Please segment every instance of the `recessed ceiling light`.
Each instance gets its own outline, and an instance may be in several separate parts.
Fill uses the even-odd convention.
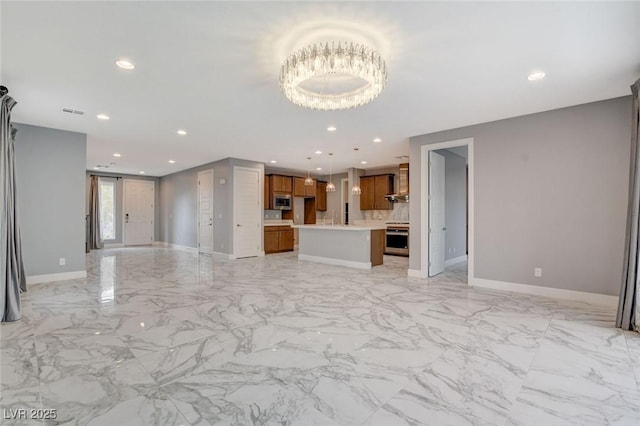
[[[275,160],[270,160],[270,163],[274,164],[278,162]]]
[[[314,152],[316,153],[314,154],[321,155],[322,153],[322,151],[318,150]]]
[[[381,138],[377,137],[378,138],[374,138],[373,141],[375,143],[380,143],[382,141]]]
[[[336,131],[338,129],[335,126],[331,125],[332,126],[327,127],[327,131],[332,132]]]
[[[181,136],[187,135],[187,134],[186,130],[181,129],[180,128],[177,132],[178,135],[183,135]]]
[[[539,72],[534,72],[528,75],[528,80],[530,81],[534,81],[544,79],[546,75],[546,73],[542,71],[537,71]]]
[[[95,170],[99,170],[101,168],[97,166],[96,166],[92,168]]]
[[[323,169],[321,167],[317,167],[316,169],[317,171],[321,171]]]
[[[98,114],[96,117],[101,120],[108,120],[111,118],[108,115],[104,114]]]
[[[175,162],[175,160],[170,160],[168,161],[170,164],[174,164]]]
[[[361,161],[360,164],[367,164],[367,161]]]
[[[145,174],[145,172],[143,171],[138,172],[141,174]]]
[[[121,157],[121,154],[119,153],[114,153],[113,156],[116,157]]]
[[[131,70],[135,68],[135,65],[132,63],[128,61],[123,59],[120,59],[115,61],[115,64],[120,68],[128,70]]]

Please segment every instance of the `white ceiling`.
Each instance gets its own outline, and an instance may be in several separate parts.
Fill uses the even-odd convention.
[[[229,156],[264,162],[277,159],[277,167],[306,170],[308,156],[313,156],[312,166],[328,169],[328,155],[315,156],[314,151],[334,152],[334,172],[353,166],[372,168],[400,163],[396,156],[408,154],[409,136],[630,94],[629,86],[640,74],[640,2],[485,3],[367,2],[318,3],[310,2],[191,2],[49,2],[41,3],[1,1],[1,81],[19,103],[13,110],[13,121],[88,133],[87,168],[116,161],[109,171],[160,176]],[[289,103],[279,90],[278,75],[281,63],[293,50],[320,40],[347,39],[371,45],[383,54],[390,73],[386,89],[375,102],[355,110],[332,112],[306,110]],[[122,71],[113,64],[117,58],[128,58],[137,65],[134,71]],[[541,68],[548,76],[540,82],[527,82],[527,74]],[[64,107],[85,111],[84,117],[61,112]],[[112,116],[108,122],[95,119],[98,112]],[[339,131],[328,134],[326,126],[335,125]],[[182,137],[175,132],[182,127],[190,133]],[[373,137],[382,137],[383,143],[372,144]],[[118,160],[112,156],[115,151],[123,155]]]

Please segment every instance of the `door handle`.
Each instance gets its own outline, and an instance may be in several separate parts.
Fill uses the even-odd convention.
[[[243,226],[240,224],[235,225],[238,227],[239,227]]]

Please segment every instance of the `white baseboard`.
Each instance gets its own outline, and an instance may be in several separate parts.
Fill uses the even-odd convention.
[[[350,261],[339,259],[329,258],[302,254],[298,254],[298,259],[300,260],[313,262],[333,265],[342,266],[359,269],[372,269],[371,262],[362,262]]]
[[[26,281],[27,285],[69,280],[86,278],[87,274],[86,269],[81,271],[75,271],[59,273],[48,274],[27,276]]]
[[[123,248],[125,244],[121,243],[106,243],[102,245],[104,249],[119,248]]]
[[[422,270],[418,269],[408,269],[408,274],[407,272],[408,277],[417,278],[427,278],[427,274],[423,274]]]
[[[455,258],[449,259],[445,261],[445,266],[450,266],[463,262],[467,261],[467,255],[463,255]]]
[[[601,294],[538,286],[498,281],[476,278],[472,278],[469,284],[473,286],[478,287],[529,294],[560,299],[566,299],[613,307],[618,306],[618,296],[614,296]]]
[[[193,247],[185,246],[166,242],[162,241],[156,241],[151,245],[156,246],[171,248],[178,250],[181,250],[196,254],[198,253],[198,249]]]
[[[213,255],[223,256],[228,259],[234,259],[234,257],[232,257],[232,255],[226,253],[218,252],[214,252]]]

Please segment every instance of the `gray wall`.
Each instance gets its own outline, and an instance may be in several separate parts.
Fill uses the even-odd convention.
[[[466,254],[466,159],[448,150],[438,150],[437,152],[445,157],[445,224],[446,228],[445,237],[445,260],[457,258]]]
[[[197,248],[197,175],[199,171],[214,169],[214,252],[233,254],[233,223],[233,166],[257,168],[264,174],[264,164],[255,162],[231,158],[227,158],[216,162],[210,163],[160,178],[160,240],[170,243]]]
[[[26,276],[60,273],[85,270],[85,180],[86,158],[86,134],[77,133],[21,124],[15,124],[18,130],[15,143],[15,160],[19,217],[21,229],[23,254]],[[67,265],[59,266],[59,260],[64,256]]]
[[[421,145],[466,138],[474,138],[475,178],[475,277],[494,280],[614,295],[619,291],[626,216],[629,158],[631,97],[614,99],[419,136],[410,138],[411,186],[411,243],[410,269],[420,269],[420,240],[424,237],[420,220],[421,197],[425,195],[419,178]],[[533,278],[534,266],[543,268],[543,278]]]
[[[116,239],[105,241],[105,244],[118,244],[123,243],[123,179],[136,180],[151,181],[155,182],[155,197],[154,204],[155,208],[154,215],[154,230],[155,240],[159,240],[160,232],[160,197],[159,184],[160,178],[156,177],[111,173],[103,172],[92,170],[94,171],[86,171],[86,202],[85,204],[86,214],[89,214],[89,203],[90,181],[91,175],[97,175],[107,179],[112,179],[115,183],[115,217]],[[120,176],[122,179],[115,179]]]

